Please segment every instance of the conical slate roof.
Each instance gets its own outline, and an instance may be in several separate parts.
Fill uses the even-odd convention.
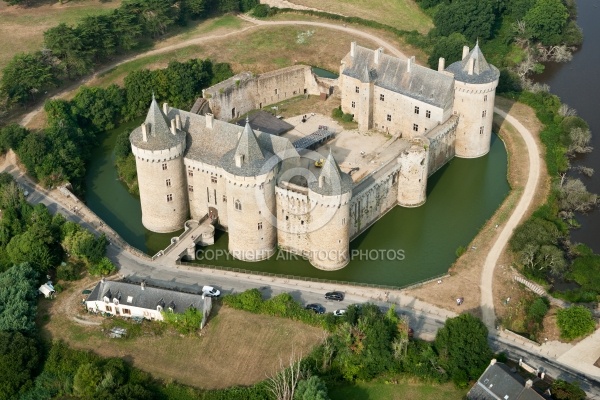
[[[235,152],[235,156],[242,156],[242,165],[246,164],[250,164],[256,161],[264,160],[264,154],[259,144],[256,136],[249,123],[248,119],[247,117],[245,126],[243,131],[239,137]]]
[[[171,133],[165,117],[157,103],[153,93],[152,97],[152,101],[146,117],[145,122],[148,127],[148,132],[149,136],[170,135]]]
[[[342,172],[330,149],[329,153],[322,167],[318,181],[310,183],[310,189],[320,194],[331,196],[346,193],[352,189],[352,181],[349,175]]]
[[[477,42],[475,46],[463,60],[455,62],[448,67],[447,70],[453,73],[456,80],[469,83],[487,83],[495,81],[499,78],[499,70],[495,67],[487,62]],[[473,61],[473,73],[469,75],[469,67],[472,59]]]
[[[147,131],[146,140],[144,139],[141,127],[134,129],[130,135],[130,142],[135,146],[141,149],[148,150],[166,150],[177,146],[183,143],[185,147],[186,133],[177,129],[175,136],[171,131],[166,117],[158,105],[153,94],[152,99],[145,121]]]

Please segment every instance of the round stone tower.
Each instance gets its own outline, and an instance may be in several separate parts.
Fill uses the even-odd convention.
[[[398,181],[398,204],[405,207],[417,207],[425,203],[428,175],[429,149],[430,140],[422,136],[415,136],[409,140],[410,146],[400,154],[398,161],[401,165]]]
[[[349,261],[349,245],[350,239],[349,235],[350,213],[349,205],[352,194],[352,180],[349,175],[342,172],[330,151],[323,165],[321,172],[317,181],[309,182],[309,196],[310,204],[309,231],[308,235],[310,244],[309,259],[312,265],[319,269],[330,271],[340,269],[347,265]]]
[[[457,157],[466,158],[474,158],[482,156],[488,153],[490,148],[495,92],[499,79],[499,70],[494,66],[487,63],[477,43],[475,47],[470,52],[466,45],[463,50],[463,59],[450,65],[446,70],[454,74],[455,82],[454,113],[459,115],[459,122],[457,127],[455,144]]]
[[[188,203],[184,162],[184,152],[186,148],[186,134],[180,128],[180,121],[172,120],[169,127],[165,115],[160,109],[153,95],[151,104],[145,121],[129,135],[133,153],[135,157],[142,213],[142,224],[149,230],[162,233],[171,232],[181,229],[188,216]]]
[[[221,166],[225,170],[227,199],[228,231],[229,237],[228,249],[232,256],[243,261],[259,261],[270,257],[275,252],[277,240],[277,231],[275,219],[276,212],[275,189],[275,173],[274,168],[277,164],[277,158],[262,148],[254,132],[247,121],[243,130],[240,134],[236,148],[225,154],[221,161]]]

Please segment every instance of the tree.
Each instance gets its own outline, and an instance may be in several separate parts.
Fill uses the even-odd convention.
[[[496,19],[496,8],[498,4],[493,0],[454,0],[452,2],[442,5],[434,17],[434,21],[437,31],[440,36],[449,36],[453,33],[460,33],[470,41],[473,42],[478,39],[487,39],[491,37],[492,32]]]
[[[552,384],[551,388],[552,398],[556,400],[585,400],[587,397],[585,392],[579,386],[578,382],[570,383],[563,380],[557,379]]]
[[[289,359],[289,363],[286,365],[280,356],[278,370],[268,377],[267,382],[267,386],[270,393],[274,396],[276,400],[293,400],[295,397],[295,392],[299,381],[303,378],[305,373],[301,366],[301,355],[296,356],[295,352],[293,350]]]
[[[454,62],[461,60],[463,46],[468,44],[468,42],[464,35],[460,33],[453,33],[446,37],[444,36],[436,38],[432,51],[428,60],[428,63],[431,68],[437,70],[439,59],[441,57],[445,58],[445,64],[449,65]]]
[[[107,257],[103,257],[100,261],[88,267],[88,272],[93,276],[106,276],[111,274],[116,271],[116,267]]]
[[[511,249],[516,252],[522,251],[529,245],[556,244],[561,234],[556,225],[550,221],[540,218],[532,217],[515,229],[513,236],[510,241]]]
[[[20,331],[26,333],[35,331],[35,323],[37,295],[37,280],[38,274],[29,264],[23,263],[12,267],[6,271],[0,274],[0,331]]]
[[[75,114],[80,120],[79,126],[83,125],[91,128],[96,132],[106,131],[114,128],[125,104],[125,90],[115,85],[112,85],[105,89],[96,87],[89,87],[85,86],[80,89],[71,103],[75,110]]]
[[[557,315],[557,324],[561,333],[561,337],[567,340],[571,340],[588,334],[594,331],[596,323],[589,309],[582,306],[573,306],[568,308],[558,310]]]
[[[33,230],[27,230],[27,231],[12,238],[6,247],[7,254],[13,264],[27,263],[31,263],[37,270],[45,272],[54,267],[58,261],[58,253],[48,244],[42,239],[36,237]]]
[[[102,376],[98,366],[93,363],[88,363],[80,365],[73,379],[73,389],[74,393],[81,397],[88,398],[92,397],[96,391],[99,384],[102,378]]]
[[[294,400],[329,400],[328,391],[325,382],[315,374],[307,379],[301,380],[298,384],[296,391],[294,395]]]
[[[38,355],[37,342],[33,339],[29,338],[18,332],[12,332],[0,331],[0,375],[2,378],[0,381],[0,400],[11,399],[19,392],[31,384],[33,375],[38,363]]]
[[[457,317],[446,320],[444,327],[439,330],[436,336],[435,343],[435,348],[439,356],[440,365],[448,371],[454,382],[461,386],[466,385],[469,380],[478,378],[486,367],[492,357],[492,353],[489,347],[487,340],[488,331],[482,321],[469,314],[462,314]]]
[[[570,156],[574,155],[576,153],[587,153],[591,152],[593,148],[589,145],[592,136],[590,130],[577,127],[572,129],[569,133],[569,137],[570,141],[569,147],[567,151]]]
[[[42,93],[55,84],[56,80],[55,73],[51,61],[41,52],[25,53],[15,55],[2,71],[2,78],[0,82],[0,90],[7,98],[9,104],[18,104],[23,105],[36,98],[38,93]]]
[[[23,127],[17,124],[13,123],[4,127],[0,129],[0,151],[5,151],[9,149],[16,149],[30,132],[30,131]]]
[[[579,179],[568,178],[558,187],[558,204],[560,209],[566,211],[588,212],[596,206],[598,200],[598,196],[589,192],[588,191],[584,183]]]
[[[563,30],[568,20],[569,16],[567,9],[561,0],[537,0],[534,6],[528,11],[523,18],[526,25],[526,31],[531,38],[539,41],[545,45],[555,45],[559,44],[562,38]]]
[[[65,76],[71,78],[83,75],[89,71],[93,64],[93,54],[90,49],[86,49],[77,29],[66,25],[64,22],[58,25],[49,29],[44,32],[44,44],[61,63]]]

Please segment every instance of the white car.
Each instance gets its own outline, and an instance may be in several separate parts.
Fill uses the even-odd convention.
[[[216,297],[220,296],[220,291],[217,289],[211,286],[203,286],[202,291],[203,295],[209,297]]]
[[[347,310],[345,309],[338,309],[333,312],[334,317],[335,316],[339,316],[337,317],[341,316],[345,315],[345,314]]]

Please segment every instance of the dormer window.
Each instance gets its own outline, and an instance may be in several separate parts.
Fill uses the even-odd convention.
[[[158,312],[162,312],[163,308],[159,305],[157,305],[157,310]]]
[[[119,300],[116,298],[114,298],[113,301],[114,304],[117,305],[119,304]]]
[[[104,297],[104,302],[108,304],[110,301],[111,300],[107,297]]]

